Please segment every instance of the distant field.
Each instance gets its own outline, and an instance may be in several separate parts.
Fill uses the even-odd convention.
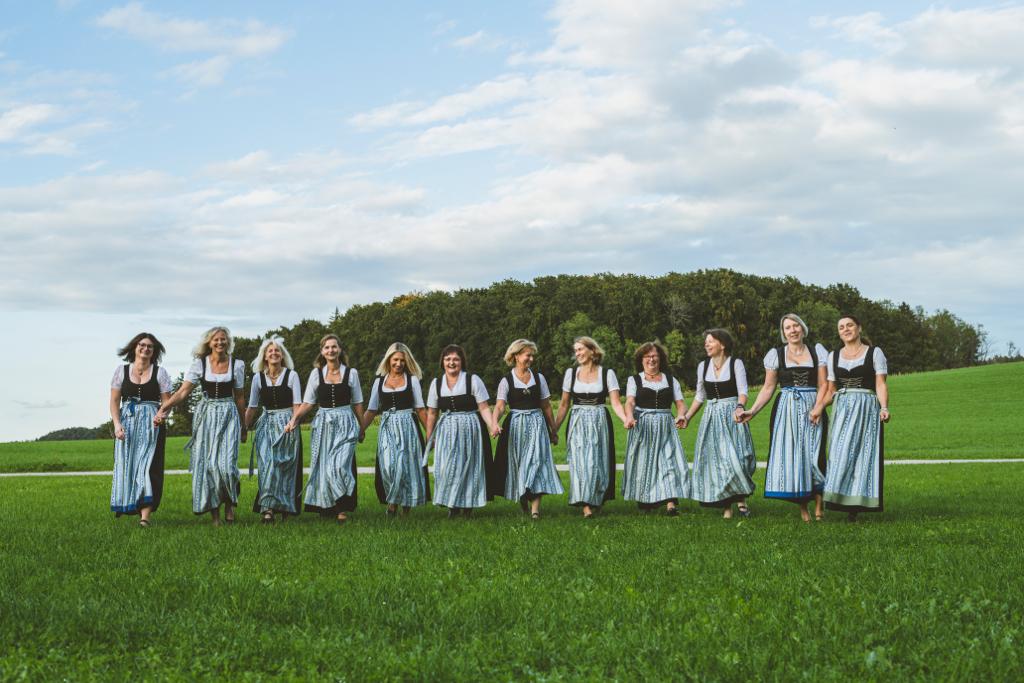
[[[959,458],[1024,457],[1024,402],[1019,388],[1024,385],[1024,362],[891,377],[893,422],[886,428],[887,458]],[[89,441],[0,443],[0,471],[84,471],[109,469],[112,464],[112,441]],[[751,423],[759,460],[767,457],[768,409]],[[187,438],[167,439],[167,468],[180,469],[188,465],[182,450]],[[356,451],[360,465],[372,465],[376,440],[376,430],[371,428],[364,443]],[[682,433],[683,445],[691,456],[698,426],[694,424]],[[625,446],[625,432],[615,419],[620,458]],[[564,443],[555,448],[555,460],[564,463]],[[249,446],[244,444],[239,461],[248,466]],[[307,466],[309,462],[307,437],[305,441]]]
[[[620,500],[587,523],[559,497],[544,499],[542,520],[531,522],[506,500],[490,505],[470,520],[447,521],[436,507],[416,509],[408,519],[387,521],[372,495],[372,478],[361,477],[361,504],[346,528],[309,516],[265,528],[246,510],[237,526],[217,529],[190,513],[189,477],[171,477],[153,527],[143,531],[132,518],[115,519],[107,511],[109,478],[0,479],[0,680],[266,680],[620,680],[903,680],[1018,681],[1024,679],[1024,592],[1018,590],[1024,550],[1020,542],[1019,486],[1024,464],[893,467],[886,475],[886,512],[853,526],[830,514],[823,523],[802,524],[793,505],[755,498],[750,520],[729,522],[688,502],[680,518],[643,514]],[[250,505],[254,487],[243,483],[243,500]]]

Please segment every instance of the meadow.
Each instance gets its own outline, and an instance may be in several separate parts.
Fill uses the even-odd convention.
[[[106,477],[0,479],[0,680],[124,680],[222,678],[241,680],[480,680],[698,679],[703,680],[1020,680],[1024,673],[1024,594],[1019,589],[1024,553],[1021,546],[1018,495],[1024,464],[894,466],[886,474],[886,511],[852,525],[836,514],[819,523],[801,523],[795,506],[754,497],[752,518],[728,521],[689,502],[680,518],[641,513],[619,500],[587,522],[560,497],[545,498],[542,519],[532,522],[507,501],[494,503],[468,519],[446,520],[441,509],[427,507],[394,521],[385,518],[372,496],[372,478],[361,477],[362,505],[344,528],[309,515],[267,528],[246,510],[236,526],[215,528],[190,513],[189,477],[170,476],[153,528],[140,529],[132,517],[115,520],[104,510],[110,484]]]
[[[642,512],[618,499],[588,522],[559,495],[544,498],[541,520],[529,520],[514,503],[499,499],[468,519],[448,520],[440,507],[417,508],[406,518],[386,519],[373,493],[372,476],[360,476],[360,506],[344,527],[309,514],[267,527],[250,510],[256,483],[243,475],[239,523],[217,528],[191,513],[190,477],[170,475],[152,528],[141,529],[133,516],[115,520],[108,510],[110,483],[108,476],[0,478],[0,680],[188,680],[229,677],[239,680],[594,680],[905,680],[1018,681],[1024,679],[1024,593],[1019,588],[1024,557],[1018,506],[1024,463],[891,466],[886,469],[886,510],[849,525],[842,514],[827,514],[824,522],[802,523],[795,505],[762,499],[763,470],[757,471],[751,518],[729,520],[687,501],[679,518]],[[1024,363],[892,377],[893,422],[886,434],[888,459],[1018,457],[1023,454],[1019,395]],[[3,470],[101,470],[111,467],[110,441],[0,444]],[[168,468],[184,468],[183,438],[168,441]],[[760,459],[766,456],[767,413],[753,423]],[[372,465],[373,432],[359,450],[360,465]],[[682,433],[690,456],[697,426]]]
[[[1024,422],[1019,417],[1021,406],[1018,389],[1024,382],[1024,363],[1012,363],[890,377],[892,421],[886,432],[886,459],[912,458],[917,459],[1024,457]],[[112,467],[113,446],[110,440],[0,443],[0,472],[39,471],[102,471]],[[183,450],[187,437],[168,438],[166,450],[166,467],[171,470],[188,468]],[[751,423],[757,453],[760,460],[767,458],[768,408]],[[356,449],[359,465],[373,466],[377,431],[371,426],[364,442]],[[681,433],[686,452],[692,455],[699,414],[692,425]],[[625,447],[625,432],[618,421],[614,420],[620,459]],[[239,459],[241,466],[248,467],[249,446],[243,445]],[[564,442],[553,449],[556,461],[564,463]],[[309,438],[304,440],[305,464],[309,464]],[[750,405],[756,393],[752,390]]]

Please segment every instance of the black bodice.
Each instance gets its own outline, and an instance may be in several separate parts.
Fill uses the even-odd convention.
[[[817,387],[818,375],[818,360],[814,345],[806,344],[813,364],[809,367],[795,366],[786,366],[786,346],[778,347],[777,352],[779,364],[778,375],[780,387]]]
[[[445,377],[436,378],[433,380],[436,384],[436,395],[440,412],[474,412],[478,410],[478,406],[472,391],[472,382],[473,376],[469,371],[465,371],[466,381],[466,388],[464,394],[451,396],[442,396],[440,392],[441,388],[441,382],[445,381]]]
[[[322,367],[318,369],[319,375],[319,383],[317,389],[317,402],[320,407],[331,408],[349,405],[351,403],[352,391],[349,382],[351,367],[346,366],[341,382],[337,384],[330,384],[326,382],[324,370]]]
[[[840,353],[838,349],[833,353],[833,373],[837,386],[841,389],[850,389],[855,388],[876,391],[876,374],[873,359],[874,346],[868,346],[863,365],[848,369],[843,368],[839,365]]]
[[[290,369],[285,368],[282,380],[280,386],[272,386],[264,373],[260,372],[261,385],[259,396],[260,405],[265,409],[272,410],[290,408],[293,406],[293,395],[289,383],[289,377]]]
[[[604,405],[609,393],[608,388],[610,368],[603,368],[603,380],[601,390],[597,392],[577,392],[575,388],[577,380],[577,369],[572,369],[572,380],[570,388],[570,394],[574,405]]]
[[[229,379],[224,382],[220,382],[210,381],[206,379],[206,373],[207,357],[203,356],[200,381],[204,395],[208,398],[214,399],[221,398],[231,398],[233,394],[234,359],[230,356],[228,358],[228,369]]]
[[[153,365],[150,378],[146,383],[138,384],[131,382],[129,364],[124,364],[124,375],[121,387],[121,397],[122,401],[129,400],[133,400],[155,402],[160,403],[160,389],[158,379],[158,366]]]
[[[385,376],[379,376],[376,381],[378,400],[378,412],[390,410],[402,410],[414,408],[414,397],[410,375],[407,371],[405,374],[405,388],[399,391],[385,392],[384,387]]]
[[[656,390],[644,386],[642,381],[643,377],[639,372],[634,378],[636,389],[635,403],[636,407],[646,409],[670,409],[673,402],[673,378],[667,373],[662,373],[667,382],[667,386],[661,389]]]
[[[508,397],[507,404],[511,409],[522,410],[538,409],[541,407],[540,388],[540,375],[530,368],[530,372],[533,376],[534,384],[525,388],[515,386],[515,382],[514,371],[510,371],[506,378],[508,385]]]
[[[704,369],[704,386],[705,394],[708,399],[721,399],[738,397],[739,393],[736,378],[735,357],[730,357],[729,362],[730,375],[729,379],[721,381],[709,381],[707,378],[707,372],[712,366],[712,362],[709,358]]]

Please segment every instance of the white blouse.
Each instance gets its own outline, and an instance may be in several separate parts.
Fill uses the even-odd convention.
[[[244,362],[239,359],[232,359],[233,373],[231,371],[219,374],[212,371],[212,364],[207,357],[205,379],[210,382],[222,382],[233,381],[233,386],[236,390],[244,388],[245,366]],[[185,380],[193,384],[199,384],[201,379],[202,367],[203,366],[202,359],[197,358],[193,360],[191,365],[185,376]]]
[[[577,379],[576,388],[579,393],[597,393],[602,390],[603,384],[604,370],[602,366],[598,366],[597,381],[589,383],[583,382]],[[579,368],[570,368],[566,370],[563,381],[563,392],[571,392],[572,388],[573,372],[578,374]],[[609,370],[608,391],[619,391],[620,389],[614,370]]]
[[[496,391],[496,399],[502,401],[508,401],[509,388],[507,376],[501,379]],[[549,387],[545,378],[541,373],[536,373],[539,380],[539,384],[540,400],[550,399],[550,392]],[[513,376],[514,388],[525,389],[536,384],[532,371],[527,382],[523,383],[513,371],[512,376]]]
[[[434,409],[438,408],[438,385],[440,389],[440,397],[446,397],[464,395],[466,391],[466,373],[461,371],[459,377],[453,388],[449,388],[445,376],[440,377],[437,381],[431,381],[427,402],[427,407]],[[475,373],[472,377],[472,393],[477,403],[486,403],[489,399],[489,394],[482,380]]]
[[[157,380],[159,387],[160,393],[170,393],[172,390],[172,383],[169,375],[163,366],[157,366]],[[120,364],[115,370],[111,382],[111,389],[121,390],[124,377],[124,364]],[[147,376],[142,384],[148,383],[151,379],[151,371],[149,376]]]
[[[706,401],[707,397],[704,385],[705,381],[718,382],[728,381],[731,376],[730,366],[731,358],[726,358],[719,375],[715,377],[713,363],[702,360],[698,366],[697,379],[697,385],[694,400],[698,402]],[[749,388],[743,360],[736,359],[735,363],[736,369],[736,382],[738,395],[747,395]]]
[[[260,391],[263,387],[260,373],[255,373],[252,381],[248,406],[250,408],[255,408],[259,407]],[[287,373],[289,378],[288,383],[289,388],[292,390],[293,404],[298,404],[302,402],[301,386],[298,374],[293,370]],[[275,382],[267,378],[271,386],[281,386],[286,373],[283,370]]]
[[[409,380],[411,383],[414,408],[424,408],[424,403],[422,393],[420,379],[413,375],[409,375]],[[374,378],[371,389],[371,393],[368,405],[368,410],[376,412],[380,412],[380,390],[378,390],[378,383],[376,378]],[[405,384],[397,388],[390,388],[381,383],[380,386],[383,393],[394,393],[403,391],[407,388]]]
[[[303,402],[309,404],[318,404],[317,392],[320,382],[320,368],[314,368],[310,373],[304,397]],[[348,384],[351,390],[351,404],[358,404],[364,402],[358,377],[358,371],[353,368],[349,374]],[[347,367],[343,363],[339,365],[339,373],[343,378]],[[326,368],[324,371],[326,377]]]
[[[662,373],[661,379],[657,381],[648,380],[645,376],[641,376],[642,386],[657,391],[666,388],[668,385],[665,374]],[[627,380],[626,396],[635,398],[638,390],[636,384],[634,375],[630,375]],[[673,389],[673,400],[678,401],[683,399],[682,391],[679,383],[677,379],[672,377]]]
[[[776,348],[771,348],[764,357],[764,369],[775,371],[779,369],[779,362],[778,353]],[[817,356],[818,366],[823,366],[827,364],[828,360],[828,352],[821,343],[816,343],[814,348]],[[811,367],[812,363],[809,357],[807,361],[796,364],[792,364],[787,359],[787,367]]]
[[[886,375],[888,374],[886,357],[880,348],[876,346],[873,352],[873,362],[876,375]],[[838,364],[842,369],[851,370],[864,364],[866,357],[867,350],[865,349],[857,358],[851,359],[844,358],[840,353]],[[828,381],[836,381],[833,365],[833,361],[834,355],[840,351],[832,351],[828,357],[827,363]]]

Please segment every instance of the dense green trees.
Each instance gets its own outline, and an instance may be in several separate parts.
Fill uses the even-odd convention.
[[[573,337],[589,333],[605,347],[608,364],[620,373],[632,371],[632,351],[641,342],[657,338],[669,345],[672,372],[692,387],[696,364],[703,356],[703,331],[710,327],[726,327],[738,338],[738,354],[747,363],[753,383],[762,380],[761,358],[768,349],[779,344],[778,318],[789,310],[800,314],[811,327],[811,337],[831,349],[837,344],[835,325],[840,313],[851,312],[863,320],[865,333],[886,350],[892,371],[900,373],[971,365],[979,362],[984,332],[944,310],[929,314],[919,307],[866,299],[851,285],[837,284],[825,287],[804,284],[794,278],[769,278],[720,269],[651,277],[632,275],[546,276],[527,283],[507,279],[484,288],[405,294],[387,303],[357,304],[344,313],[337,312],[325,323],[305,320],[293,327],[273,330],[284,337],[303,376],[317,355],[317,340],[329,330],[339,335],[366,386],[386,347],[397,339],[409,345],[431,378],[439,373],[438,352],[448,342],[465,346],[471,368],[493,387],[506,368],[501,359],[507,344],[519,337],[528,337],[539,344],[538,368],[552,378],[572,364],[571,345]],[[236,356],[251,359],[260,340],[238,339]]]

